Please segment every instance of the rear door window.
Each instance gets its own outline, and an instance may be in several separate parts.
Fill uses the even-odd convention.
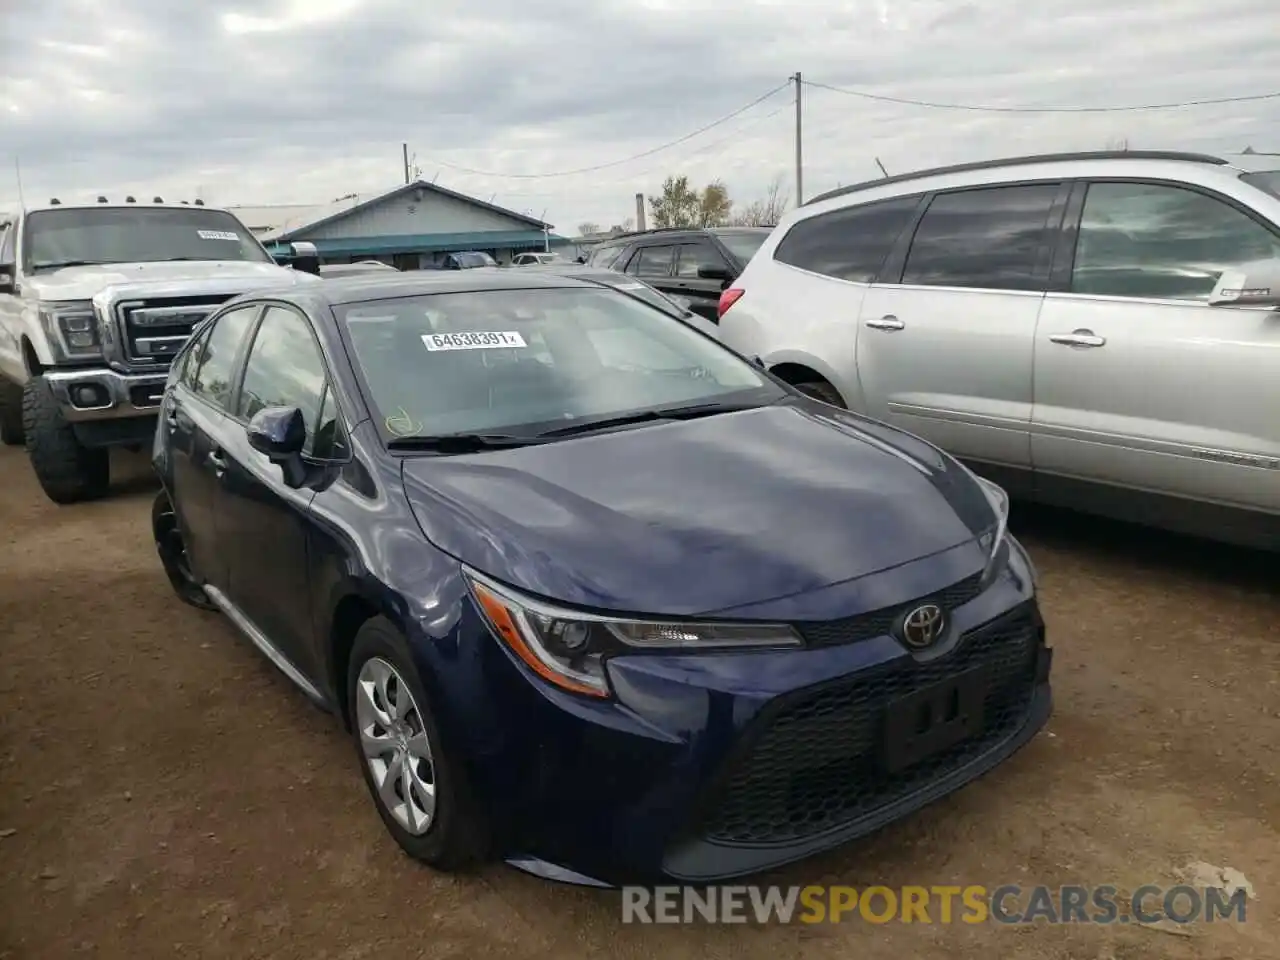
[[[872,283],[896,240],[910,222],[919,203],[919,195],[864,204],[819,215],[801,221],[793,226],[779,244],[774,253],[774,260],[809,271],[843,280],[864,283]]]
[[[679,246],[678,264],[676,276],[689,279],[696,279],[700,276],[698,272],[701,267],[717,268],[724,270],[730,270],[729,265],[725,262],[724,257],[709,243],[701,242],[699,243],[683,244]]]
[[[666,278],[671,276],[675,247],[670,245],[641,247],[629,263],[626,272],[631,273],[639,277],[654,278]]]
[[[213,326],[198,345],[188,360],[188,366],[196,364],[191,386],[193,393],[223,410],[230,410],[233,384],[237,362],[248,332],[260,308],[257,303],[229,311],[216,319]]]
[[[1056,182],[962,190],[940,194],[932,200],[914,235],[901,283],[906,284],[1004,290],[1044,290],[1047,277],[1039,275],[1047,265],[1042,256],[1048,237],[1047,218],[1060,187]]]

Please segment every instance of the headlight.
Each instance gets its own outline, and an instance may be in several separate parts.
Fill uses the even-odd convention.
[[[102,355],[102,344],[99,326],[92,302],[65,302],[63,303],[41,304],[38,309],[41,323],[50,339],[59,346],[64,357],[70,360],[95,358]]]
[[[556,607],[521,595],[478,574],[468,573],[469,584],[479,607],[495,634],[536,674],[566,691],[601,698],[610,696],[603,664],[611,655],[642,650],[672,649],[681,651],[795,647],[803,642],[793,629],[785,624],[719,623],[633,620],[605,617]]]
[[[988,559],[983,575],[983,584],[989,583],[1003,567],[1007,557],[1007,538],[1010,503],[1007,493],[998,485],[970,472],[973,478],[983,492],[995,516],[995,526],[979,539]]]

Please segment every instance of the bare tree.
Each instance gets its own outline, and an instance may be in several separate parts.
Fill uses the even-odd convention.
[[[583,222],[578,225],[577,229],[579,236],[591,236],[601,232],[601,228],[597,223],[591,222]]]
[[[771,182],[763,198],[754,201],[735,210],[729,218],[728,223],[737,226],[771,226],[776,224],[790,206],[790,195],[784,184],[783,177],[779,174]]]

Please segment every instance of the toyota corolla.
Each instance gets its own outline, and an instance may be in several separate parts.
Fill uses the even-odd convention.
[[[605,884],[663,879],[702,882],[754,873],[848,842],[947,794],[997,765],[1032,738],[1050,715],[1049,661],[1031,561],[1008,531],[1004,492],[916,437],[799,394],[666,311],[599,284],[526,270],[359,277],[237,298],[220,308],[177,356],[168,379],[152,458],[164,485],[152,511],[156,543],[165,573],[183,601],[219,612],[305,694],[334,713],[348,730],[374,806],[390,834],[409,855],[445,871],[499,858],[547,877]]]

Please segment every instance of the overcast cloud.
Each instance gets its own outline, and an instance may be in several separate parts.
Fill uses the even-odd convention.
[[[194,198],[215,204],[324,203],[346,193],[385,189],[402,180],[401,143],[407,140],[425,179],[552,221],[564,233],[586,220],[608,226],[632,214],[636,191],[655,192],[666,174],[687,174],[699,184],[719,176],[741,202],[756,198],[780,174],[792,187],[794,115],[786,89],[737,118],[668,150],[593,173],[518,178],[610,163],[679,138],[781,85],[798,69],[808,81],[891,96],[1000,106],[1112,106],[1252,95],[1280,91],[1280,5],[1274,0],[1133,0],[1129,10],[1110,0],[807,0],[483,0],[266,0],[242,5],[220,0],[7,0],[0,39],[0,207],[17,201],[13,157],[19,157],[27,198],[91,199],[99,193]],[[1001,154],[1102,147],[1126,137],[1131,147],[1280,151],[1280,99],[1159,111],[1095,114],[989,114],[886,104],[807,87],[804,99],[805,194],[876,176],[876,156],[891,172]]]

